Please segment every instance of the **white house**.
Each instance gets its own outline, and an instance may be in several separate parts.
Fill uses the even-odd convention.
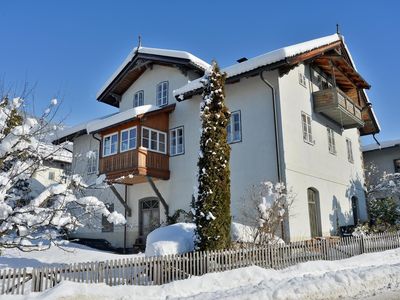
[[[64,175],[68,174],[71,170],[72,158],[72,148],[69,147],[59,148],[45,142],[39,143],[38,150],[45,159],[42,166],[35,171],[31,179],[30,186],[33,195],[36,195],[40,193],[47,187],[53,184],[58,183],[62,181]]]
[[[371,86],[358,73],[342,35],[336,34],[286,47],[249,59],[244,59],[221,70],[227,73],[226,90],[226,103],[232,114],[231,123],[228,127],[228,139],[231,146],[231,203],[233,220],[240,220],[241,200],[250,186],[266,180],[284,182],[296,196],[283,234],[286,240],[335,235],[339,226],[351,224],[367,217],[364,190],[363,164],[359,138],[363,135],[376,134],[380,129],[370,103],[364,90]],[[103,230],[84,229],[77,232],[77,237],[104,238],[119,247],[130,247],[146,236],[149,231],[166,220],[166,213],[172,214],[178,209],[189,211],[196,179],[200,132],[199,106],[201,101],[201,78],[209,65],[188,52],[140,47],[134,49],[97,94],[97,100],[120,109],[114,114],[70,128],[60,133],[56,142],[70,140],[74,142],[73,172],[85,175],[89,181],[103,172],[114,183],[113,188],[97,191],[96,195],[118,210],[126,213],[128,224],[125,228],[114,228],[103,220]],[[96,155],[85,155],[91,150]]]

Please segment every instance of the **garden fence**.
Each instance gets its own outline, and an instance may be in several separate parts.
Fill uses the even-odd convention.
[[[225,271],[255,265],[265,268],[282,269],[303,262],[319,260],[336,260],[348,258],[359,254],[382,251],[400,247],[400,231],[391,233],[383,233],[359,237],[332,238],[263,246],[257,247],[215,251],[200,251],[177,255],[169,255],[158,257],[143,257],[128,259],[122,259],[99,262],[78,263],[56,267],[47,267],[35,268],[29,271],[25,269],[8,269],[0,270],[0,294],[22,294],[29,290],[37,293],[53,287],[63,280],[86,283],[105,283],[110,286],[121,285],[158,285],[195,276],[199,276],[208,273]]]

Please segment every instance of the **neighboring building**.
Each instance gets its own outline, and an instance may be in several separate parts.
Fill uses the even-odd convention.
[[[383,142],[379,145],[375,143],[375,144],[366,145],[362,147],[362,150],[364,159],[364,163],[368,171],[372,166],[375,171],[370,172],[372,177],[371,179],[374,183],[385,174],[400,173],[400,140],[392,140]]]
[[[296,196],[285,227],[284,238],[288,240],[334,235],[338,232],[337,226],[347,225],[367,218],[364,190],[363,166],[359,137],[379,132],[379,126],[364,90],[370,87],[357,71],[342,36],[335,34],[329,36],[276,50],[251,59],[242,59],[238,63],[221,70],[227,73],[226,90],[226,103],[232,113],[231,122],[227,129],[232,151],[230,160],[232,215],[234,220],[241,220],[241,199],[252,185],[263,181],[284,182]],[[209,64],[187,52],[141,47],[134,49],[96,96],[99,101],[118,108],[118,113],[67,129],[59,134],[57,142],[69,140],[74,142],[73,172],[85,175],[90,180],[103,173],[114,183],[113,189],[106,189],[95,194],[114,209],[127,214],[128,226],[124,229],[111,226],[103,219],[103,230],[81,229],[76,236],[105,238],[116,246],[131,246],[156,226],[166,221],[165,212],[174,213],[178,208],[189,211],[196,179],[201,124],[199,114],[202,85],[200,80]]]
[[[72,148],[67,147],[59,149],[60,148],[43,143],[39,145],[38,151],[46,158],[43,162],[43,165],[34,173],[31,180],[30,187],[32,189],[33,195],[37,195],[50,185],[53,184],[62,182],[64,176],[71,171],[72,157]]]

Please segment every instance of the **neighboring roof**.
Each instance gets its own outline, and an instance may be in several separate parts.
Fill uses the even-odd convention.
[[[52,143],[57,144],[75,138],[82,135],[87,134],[95,133],[99,131],[125,122],[141,116],[150,114],[152,112],[170,111],[175,108],[175,104],[162,107],[151,105],[145,105],[133,108],[117,113],[92,120],[64,130],[60,130],[55,134],[56,138]]]
[[[47,158],[46,159],[46,160],[50,160],[62,162],[67,163],[72,163],[72,152],[69,150],[64,148],[56,147],[55,145],[49,144],[41,143],[38,148],[38,152]]]
[[[227,75],[227,79],[253,70],[262,67],[285,60],[286,59],[312,50],[327,45],[332,44],[341,40],[341,36],[337,34],[335,34],[324,37],[293,45],[281,48],[255,57],[241,63],[237,63],[222,69],[221,72],[225,72]],[[174,96],[181,100],[183,99],[183,95],[189,92],[202,88],[201,78],[199,78],[178,89],[174,90]]]
[[[379,146],[377,143],[366,145],[361,147],[362,152],[366,152],[371,151],[380,150],[385,148],[398,147],[400,146],[400,139],[396,140],[393,140],[381,142]]]
[[[143,47],[135,47],[128,55],[121,65],[120,65],[112,75],[105,83],[102,87],[98,92],[96,96],[99,99],[106,90],[127,66],[131,62],[140,54],[147,55],[151,55],[157,57],[166,57],[184,60],[190,62],[194,66],[204,71],[209,68],[209,64],[197,57],[190,53],[185,51],[164,49]]]

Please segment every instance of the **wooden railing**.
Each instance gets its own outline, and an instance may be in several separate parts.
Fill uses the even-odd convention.
[[[345,128],[358,128],[364,126],[361,109],[354,103],[354,101],[338,88],[331,87],[331,88],[326,89],[314,92],[313,97],[314,107],[315,111],[323,114],[329,118]]]
[[[168,155],[151,151],[144,148],[141,148],[132,150],[100,158],[99,170],[100,174],[104,174],[109,175],[118,174],[118,176],[123,176],[123,173],[135,175],[149,175],[153,177],[165,179],[169,179],[169,162]]]

